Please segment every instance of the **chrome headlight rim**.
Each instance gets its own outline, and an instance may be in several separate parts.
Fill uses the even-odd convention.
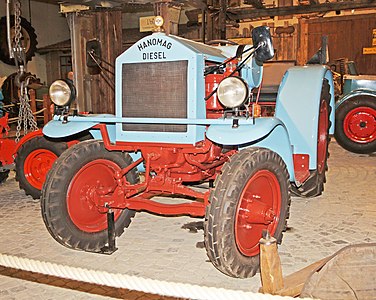
[[[245,103],[249,96],[249,89],[248,85],[243,78],[236,76],[231,76],[223,79],[219,84],[217,90],[217,96],[222,105],[228,108],[236,108],[241,107]]]
[[[52,102],[57,106],[62,107],[69,106],[76,98],[76,90],[74,85],[72,81],[68,79],[61,79],[54,81],[51,85],[49,89],[49,95]]]

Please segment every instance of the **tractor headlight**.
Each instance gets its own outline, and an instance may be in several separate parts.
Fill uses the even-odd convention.
[[[244,104],[248,97],[249,91],[248,86],[244,80],[239,77],[227,77],[220,82],[218,86],[217,93],[218,98],[221,103],[226,107],[231,108],[235,108],[240,106]]]
[[[49,89],[49,94],[52,101],[55,105],[60,106],[66,106],[68,105],[75,99],[76,95],[76,90],[71,80],[56,80],[56,81],[52,83]]]

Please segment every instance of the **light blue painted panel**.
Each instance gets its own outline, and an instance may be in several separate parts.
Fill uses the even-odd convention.
[[[256,118],[254,123],[240,125],[234,129],[231,124],[223,125],[210,125],[208,129],[206,134],[207,138],[211,140],[216,143],[224,145],[235,145],[244,144],[256,141],[262,138],[266,135],[270,133],[277,125],[283,125],[279,119],[275,118]]]
[[[321,91],[324,77],[329,81],[331,98],[330,103],[332,110],[330,117],[332,124],[329,132],[334,134],[334,118],[335,114],[334,95],[334,87],[332,78],[332,74],[326,67],[319,65],[309,65],[311,66],[293,67],[289,69],[284,76],[278,91],[275,116],[283,121],[286,127],[292,144],[294,153],[308,154],[310,157],[310,169],[316,169],[317,153],[317,143],[318,119]]]
[[[373,97],[376,102],[376,90],[369,90],[363,89],[360,89],[352,91],[341,98],[336,104],[336,109],[343,103],[354,98],[354,97],[365,96]]]
[[[295,181],[294,167],[293,160],[293,153],[291,143],[286,129],[283,125],[279,125],[274,128],[272,132],[260,140],[246,145],[242,145],[239,149],[251,147],[261,147],[269,149],[275,152],[282,158],[286,165],[290,177],[290,181],[293,182]]]
[[[100,114],[98,115],[91,115],[87,117],[77,116],[68,116],[68,123],[63,123],[61,116],[54,116],[52,120],[46,124],[43,128],[43,134],[49,137],[54,138],[58,138],[62,137],[69,136],[82,132],[98,124],[102,121],[102,122],[106,122],[112,119],[114,119],[114,115],[106,114]]]

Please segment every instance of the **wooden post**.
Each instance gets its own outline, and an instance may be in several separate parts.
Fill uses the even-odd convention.
[[[30,98],[30,105],[34,118],[35,121],[37,121],[37,116],[35,114],[36,110],[37,112],[36,103],[36,94],[34,89],[29,89],[28,91]]]
[[[283,281],[281,264],[279,255],[278,255],[276,239],[270,236],[269,231],[264,238],[260,239],[260,267],[261,271],[262,291],[264,293],[275,294],[284,287]]]
[[[308,58],[308,24],[305,20],[301,19],[299,19],[298,30],[298,35],[299,33],[298,40],[297,63],[299,65],[303,65],[307,62]]]
[[[44,124],[47,124],[52,118],[52,113],[54,113],[50,110],[51,106],[51,101],[48,94],[44,94],[43,96],[43,100],[44,116]]]

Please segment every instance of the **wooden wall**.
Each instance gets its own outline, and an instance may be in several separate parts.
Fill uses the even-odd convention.
[[[355,61],[359,73],[364,74],[376,74],[376,54],[366,55],[363,54],[363,47],[372,47],[372,29],[376,29],[376,14],[367,14],[365,15],[359,15],[338,17],[324,18],[309,20],[301,19],[299,23],[300,29],[298,51],[298,63],[303,64],[320,48],[322,35],[328,35],[329,52],[330,62],[337,59],[346,58],[351,61]]]
[[[91,71],[86,65],[86,42],[93,39],[99,40],[101,45],[101,54],[103,61],[114,65],[116,57],[122,52],[122,36],[121,11],[110,10],[88,13],[83,13],[79,14],[73,13],[68,13],[68,22],[71,28],[72,57],[73,61],[74,81],[77,88],[78,110],[82,112],[87,111],[95,113],[114,113],[115,109],[114,80],[114,76],[104,70],[99,75],[92,75]],[[110,68],[106,64],[102,63],[103,68]],[[110,67],[113,73],[114,69]]]

